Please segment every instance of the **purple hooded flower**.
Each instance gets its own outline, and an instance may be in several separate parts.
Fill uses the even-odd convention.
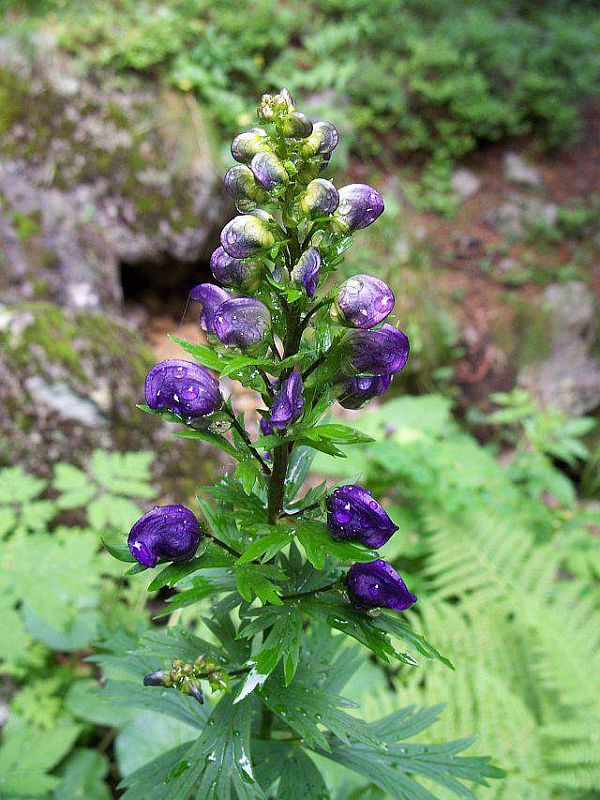
[[[304,287],[308,297],[313,297],[316,291],[321,260],[319,252],[316,248],[312,247],[302,253],[298,261],[291,271],[291,279],[298,285]]]
[[[131,529],[128,538],[128,546],[135,559],[145,567],[155,567],[158,561],[186,561],[194,556],[200,541],[200,524],[190,509],[182,505],[165,505],[153,508],[139,519]]]
[[[338,403],[343,407],[347,409],[359,409],[366,403],[373,398],[385,393],[389,387],[392,379],[392,374],[386,374],[374,376],[360,376],[349,378],[344,381],[341,392],[338,398]]]
[[[202,311],[200,317],[200,326],[208,333],[215,334],[215,316],[218,309],[222,303],[231,298],[231,293],[213,284],[205,283],[197,286],[190,291],[190,297],[194,300],[202,304]]]
[[[248,131],[242,133],[235,137],[231,146],[231,152],[234,159],[239,162],[248,164],[257,153],[271,150],[268,140],[267,132],[263,128],[255,127]]]
[[[299,203],[300,208],[303,213],[313,216],[332,214],[337,209],[339,201],[339,195],[335,186],[329,181],[323,178],[314,178],[307,186],[300,198]]]
[[[365,184],[353,184],[342,187],[339,191],[339,204],[335,216],[349,231],[365,228],[370,225],[380,216],[384,209],[384,204],[381,195],[373,188]]]
[[[375,276],[360,274],[348,279],[341,285],[337,295],[336,308],[338,318],[345,323],[360,328],[370,328],[382,322],[393,309],[395,301],[394,293],[385,282]]]
[[[409,354],[409,339],[402,331],[386,323],[379,328],[370,330],[356,329],[348,330],[342,338],[340,344],[342,351],[342,369],[345,374],[351,376],[358,374],[362,374],[379,376],[393,374],[402,370],[407,362]]]
[[[210,264],[213,275],[222,285],[238,288],[249,289],[255,287],[260,280],[261,268],[259,264],[244,260],[233,258],[226,253],[224,249],[220,245],[213,253],[211,257]]]
[[[301,139],[308,137],[312,133],[313,129],[312,123],[304,113],[293,111],[282,118],[279,124],[280,131],[285,137]]]
[[[357,610],[368,610],[374,608],[383,607],[401,611],[406,610],[416,602],[418,598],[409,591],[401,577],[389,562],[379,559],[366,563],[356,563],[351,566],[346,577],[346,586],[351,603]]]
[[[384,545],[398,529],[381,505],[377,502],[367,490],[358,485],[347,485],[335,489],[327,498],[327,527],[333,539],[338,540],[351,539],[356,540],[368,547],[378,548]]]
[[[273,426],[267,417],[261,417],[259,423],[260,430],[263,435],[266,436],[274,434],[275,431]]]
[[[250,214],[235,217],[225,226],[221,233],[221,244],[227,254],[234,258],[242,259],[249,256],[261,249],[271,247],[275,242],[275,237],[269,227],[268,221],[258,216]]]
[[[288,183],[289,177],[282,162],[274,153],[268,152],[257,153],[252,159],[250,168],[257,182],[266,190],[270,190],[277,186]]]
[[[219,409],[223,402],[218,382],[207,369],[193,362],[179,359],[169,359],[156,364],[148,373],[145,380],[145,399],[148,406],[156,410],[167,409],[186,418],[192,419],[205,416]]]
[[[327,155],[331,153],[337,145],[339,140],[339,135],[337,130],[332,123],[325,121],[321,121],[313,124],[313,128],[312,133],[301,143],[301,152],[304,156]]]
[[[262,342],[266,331],[270,323],[270,314],[266,306],[258,300],[248,297],[238,297],[227,300],[218,308],[215,318],[215,332],[220,341],[227,345],[236,346],[244,350]]]
[[[262,202],[266,201],[267,196],[263,189],[257,184],[255,177],[252,171],[248,166],[241,164],[237,164],[228,169],[223,180],[226,191],[233,199],[239,211],[252,211]]]
[[[286,428],[300,417],[304,411],[303,388],[302,378],[297,371],[293,371],[289,377],[283,382],[280,390],[273,400],[272,405],[270,422],[273,427],[282,430]]]

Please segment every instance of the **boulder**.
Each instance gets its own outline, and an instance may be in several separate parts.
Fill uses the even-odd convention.
[[[542,298],[542,307],[549,320],[549,343],[548,352],[536,362],[531,363],[523,369],[519,377],[519,383],[529,389],[544,406],[554,407],[571,416],[579,416],[590,412],[600,406],[600,362],[593,352],[597,339],[597,309],[592,291],[581,281],[561,284],[553,284],[547,287]]]
[[[73,61],[57,50],[50,35],[42,29],[27,44],[8,37],[0,38],[0,280],[4,302],[41,299],[57,302],[68,309],[116,311],[122,301],[119,264],[192,262],[207,260],[226,212],[220,184],[221,170],[207,117],[191,96],[174,93],[157,84],[132,77],[117,83],[108,73],[86,77],[78,74]]]
[[[504,176],[507,181],[534,188],[543,188],[543,181],[539,171],[532,166],[518,154],[514,152],[507,152],[504,156]]]

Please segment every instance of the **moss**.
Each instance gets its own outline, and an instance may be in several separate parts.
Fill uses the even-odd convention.
[[[12,215],[12,222],[18,237],[21,242],[27,242],[35,236],[38,236],[41,232],[41,213],[38,211],[31,214],[26,214],[22,212],[15,211]]]
[[[24,98],[27,94],[27,84],[21,79],[5,68],[0,67],[0,135],[6,134],[22,116],[23,112],[23,102]]]

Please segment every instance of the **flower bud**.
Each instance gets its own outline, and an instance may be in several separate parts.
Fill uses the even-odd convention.
[[[379,559],[366,563],[356,563],[351,566],[346,577],[346,585],[350,601],[357,610],[368,610],[374,608],[383,607],[401,611],[405,610],[417,602],[417,598],[409,591],[401,577],[389,563],[383,560]]]
[[[233,258],[226,253],[224,249],[220,246],[213,252],[210,262],[211,270],[214,277],[223,285],[248,290],[257,287],[260,282],[260,278],[262,270],[260,265],[249,261]]]
[[[226,191],[234,200],[236,207],[239,211],[250,211],[256,208],[260,203],[265,202],[268,198],[266,194],[257,183],[254,175],[251,169],[247,165],[239,164],[233,166],[226,171],[223,181]]]
[[[384,209],[384,204],[381,195],[373,188],[365,184],[353,184],[342,187],[339,191],[339,204],[334,218],[341,223],[349,231],[365,228],[370,225],[380,216]]]
[[[235,217],[225,226],[221,233],[221,243],[227,254],[234,258],[244,258],[251,255],[261,249],[271,247],[275,242],[275,237],[270,229],[267,221],[255,215],[248,214]]]
[[[274,434],[275,430],[272,424],[267,417],[261,417],[259,423],[260,430],[263,435],[266,436]]]
[[[288,183],[289,177],[282,162],[274,153],[264,152],[255,154],[250,164],[250,168],[257,182],[266,190],[270,190],[277,186]]]
[[[301,144],[300,150],[302,155],[307,156],[322,155],[329,154],[334,150],[338,143],[339,139],[338,131],[332,123],[325,121],[321,121],[313,124],[313,131]]]
[[[291,271],[291,279],[298,285],[303,287],[308,297],[313,297],[317,289],[318,277],[321,262],[321,258],[319,252],[316,248],[312,247],[302,253],[298,261]]]
[[[395,301],[394,293],[385,282],[375,276],[360,274],[348,279],[341,285],[337,296],[334,314],[340,322],[361,328],[370,328],[382,322],[393,309]]]
[[[350,330],[343,336],[340,344],[342,353],[342,370],[344,374],[352,376],[356,374],[377,375],[393,374],[402,370],[408,360],[409,352],[409,341],[405,333],[386,323],[380,328],[370,330],[354,329]]]
[[[303,390],[303,385],[301,376],[297,371],[293,371],[289,377],[283,382],[280,390],[273,400],[272,405],[270,422],[272,426],[280,430],[285,429],[302,415],[304,409]]]
[[[128,538],[128,545],[131,553],[137,561],[147,567],[154,567],[159,560],[170,561],[186,561],[193,557],[199,545],[201,530],[197,519],[190,509],[182,505],[166,505],[153,508],[138,520],[131,529]]]
[[[335,489],[327,498],[327,527],[333,539],[338,540],[350,539],[359,541],[367,547],[378,548],[384,545],[398,529],[381,505],[377,502],[367,490],[358,485],[347,485]]]
[[[248,297],[238,297],[226,301],[218,308],[215,319],[215,332],[221,342],[230,346],[236,346],[243,350],[247,349],[262,342],[270,323],[270,314],[266,306],[258,300]]]
[[[257,110],[257,114],[260,119],[266,122],[272,122],[279,118],[289,114],[295,110],[295,101],[287,88],[283,88],[279,93],[274,94],[263,94]]]
[[[284,137],[303,139],[307,137],[312,133],[313,129],[312,123],[304,113],[300,112],[292,112],[282,118],[279,124],[279,129]]]
[[[156,410],[166,409],[189,419],[199,418],[212,413],[220,408],[223,402],[218,382],[207,369],[193,362],[179,359],[169,359],[156,364],[148,373],[145,380],[145,399],[148,406]]]
[[[239,162],[248,164],[257,153],[271,150],[268,140],[268,134],[263,128],[255,127],[236,136],[233,141],[231,147],[231,152],[234,159]]]
[[[309,183],[299,199],[299,207],[302,212],[310,216],[316,216],[332,214],[337,209],[339,201],[339,195],[335,186],[328,180],[321,178],[316,178]]]
[[[338,402],[343,408],[356,410],[360,408],[371,399],[385,393],[389,387],[392,379],[392,375],[388,374],[373,376],[359,376],[350,378],[344,381],[341,392],[338,398]]]
[[[199,321],[202,329],[211,334],[215,333],[214,321],[217,310],[222,303],[231,298],[231,293],[213,284],[205,283],[197,286],[190,291],[190,297],[194,300],[202,304],[202,310]]]

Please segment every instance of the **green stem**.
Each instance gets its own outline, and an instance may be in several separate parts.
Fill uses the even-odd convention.
[[[294,600],[307,597],[328,591],[331,589],[336,588],[339,584],[339,580],[338,580],[321,587],[312,590],[308,590],[303,592],[299,592],[282,595],[280,595],[281,599],[285,601],[288,600]]]
[[[232,421],[233,426],[240,435],[253,457],[257,460],[260,465],[262,471],[267,477],[271,475],[271,471],[266,463],[253,445],[244,427],[240,424],[232,410],[225,404],[224,409]]]

